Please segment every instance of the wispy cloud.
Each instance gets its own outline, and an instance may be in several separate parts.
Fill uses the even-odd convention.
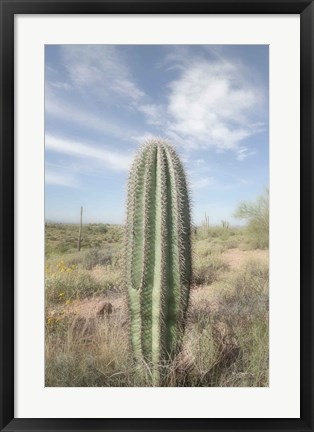
[[[145,95],[144,91],[136,83],[127,62],[118,47],[109,45],[63,45],[58,48],[59,68],[54,63],[46,65],[45,74],[45,112],[48,118],[56,118],[70,122],[72,126],[77,125],[80,129],[84,128],[99,133],[116,137],[124,140],[139,132],[133,129],[132,125],[127,116],[115,116],[115,110],[121,111],[121,106],[125,109],[134,108]]]
[[[191,181],[191,188],[194,189],[200,189],[215,185],[215,179],[212,177],[204,177],[206,178],[196,179]]]
[[[110,135],[122,139],[127,139],[131,133],[135,134],[135,131],[131,131],[127,128],[122,126],[116,122],[108,121],[104,115],[102,117],[83,107],[78,107],[77,105],[69,103],[63,99],[62,103],[54,94],[53,96],[47,85],[46,90],[45,113],[51,117],[61,119],[73,125],[77,125],[81,128],[83,127],[91,131],[95,131],[105,135]]]
[[[209,60],[205,60],[202,56],[188,56],[188,48],[181,48],[167,55],[163,66],[168,71],[172,63],[178,71],[178,77],[168,84],[169,93],[165,104],[141,104],[138,109],[145,115],[147,124],[162,128],[165,134],[187,149],[215,149],[219,152],[230,150],[235,152],[237,160],[242,160],[254,153],[243,145],[243,141],[266,129],[263,118],[266,111],[265,98],[261,89],[257,84],[252,82],[249,71],[240,63],[231,63],[216,55]]]
[[[150,104],[144,104],[138,106],[138,110],[143,113],[146,117],[146,120],[147,124],[152,125],[162,125],[166,123],[167,121],[165,117],[165,111],[162,105]]]
[[[76,179],[75,179],[69,175],[62,174],[57,172],[55,172],[49,169],[45,169],[45,184],[63,186],[76,188],[78,185]]]
[[[136,101],[143,97],[145,95],[143,91],[138,88],[132,81],[125,79],[115,79],[115,80],[112,85],[111,88],[114,92],[121,96],[127,97],[127,98],[136,100]]]
[[[121,53],[117,47],[112,45],[63,45],[61,48],[61,54],[65,62],[70,82],[82,91],[86,86],[90,90],[91,88],[101,94],[107,93],[111,91],[117,95],[136,101],[144,96],[144,92],[138,87]]]
[[[236,151],[237,154],[236,159],[240,161],[242,161],[246,159],[248,157],[255,154],[257,152],[253,151],[250,151],[250,149],[244,146],[239,148]]]
[[[178,47],[168,52],[159,67],[168,71],[174,68],[177,72],[177,77],[167,84],[168,92],[163,101],[157,103],[136,83],[127,59],[123,55],[123,50],[114,45],[65,45],[60,47],[61,56],[66,72],[63,76],[63,82],[51,67],[48,74],[46,97],[46,113],[51,116],[65,118],[73,124],[122,139],[144,135],[142,131],[131,130],[124,122],[122,115],[119,119],[113,113],[114,106],[125,100],[124,111],[132,107],[132,111],[145,116],[142,126],[152,128],[152,136],[156,133],[168,137],[186,150],[213,149],[219,152],[230,150],[234,152],[237,160],[242,161],[254,153],[243,144],[245,140],[264,130],[263,112],[265,99],[261,90],[251,78],[244,65],[239,62],[229,62],[221,55],[206,55],[194,52],[188,47]],[[81,94],[80,105],[74,100],[65,97],[64,93],[70,94],[73,88],[75,94]],[[98,111],[87,105],[89,98],[95,99],[95,94],[99,100]]]
[[[215,48],[203,46],[157,46],[60,45],[46,47],[45,64],[45,152],[46,184],[52,185],[47,188],[46,216],[68,221],[70,211],[76,218],[78,205],[89,206],[90,220],[97,220],[101,217],[114,221],[122,220],[125,185],[127,175],[136,147],[150,137],[157,136],[168,138],[176,148],[186,169],[195,204],[194,209],[196,219],[202,218],[205,211],[211,210],[211,221],[227,219],[239,199],[250,199],[261,184],[267,182],[267,157],[268,99],[267,49],[224,46]],[[260,157],[251,157],[255,151]]]
[[[85,143],[78,142],[61,138],[55,137],[51,135],[45,135],[45,149],[52,151],[81,158],[89,158],[103,163],[108,168],[114,170],[127,171],[129,168],[132,160],[132,156],[121,152],[117,152],[103,148],[98,148]]]
[[[193,165],[198,168],[199,167],[203,167],[206,163],[207,162],[203,159],[196,159],[195,158],[194,163]]]
[[[185,70],[180,78],[172,83],[168,109],[174,120],[170,126],[171,130],[185,137],[191,137],[198,148],[214,147],[221,150],[236,149],[242,141],[260,130],[252,126],[252,118],[258,109],[261,102],[261,96],[258,90],[246,81],[240,67],[227,63],[215,63],[203,62],[192,65]]]

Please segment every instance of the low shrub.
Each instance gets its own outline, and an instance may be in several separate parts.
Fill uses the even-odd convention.
[[[98,293],[104,290],[104,287],[97,281],[86,271],[73,267],[62,266],[57,272],[49,272],[46,268],[45,288],[46,298],[47,302],[54,303],[62,302],[66,300],[81,299]]]
[[[250,243],[256,246],[254,248],[267,248],[269,245],[269,191],[270,190],[266,189],[263,194],[258,197],[254,202],[248,202],[244,201],[240,203],[234,214],[235,217],[247,221],[247,231],[250,237]]]
[[[47,322],[46,327],[45,362],[46,366],[45,385],[49,387],[126,387],[134,385],[134,374],[135,368],[129,346],[127,327],[123,326],[124,318],[119,313],[101,320],[72,317],[64,318],[63,323],[58,323],[59,331],[55,332],[52,328],[54,324]]]
[[[201,257],[196,255],[194,261],[194,273],[193,282],[198,285],[211,284],[219,279],[220,275],[225,271],[228,270],[228,266],[221,256],[221,254],[211,253],[206,256]]]
[[[98,265],[107,265],[112,263],[112,259],[114,251],[114,249],[111,245],[107,245],[106,248],[93,248],[88,250],[85,254],[84,259],[82,263],[83,267],[89,270]]]

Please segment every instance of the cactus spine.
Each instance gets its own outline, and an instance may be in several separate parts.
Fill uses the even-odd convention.
[[[191,275],[191,232],[190,207],[187,184],[183,167],[174,149],[165,141],[158,139],[152,139],[145,144],[136,157],[130,172],[128,187],[127,226],[127,261],[126,266],[130,316],[131,340],[134,354],[137,360],[153,366],[153,374],[157,386],[159,382],[158,365],[172,358],[180,348],[186,312],[188,304]]]

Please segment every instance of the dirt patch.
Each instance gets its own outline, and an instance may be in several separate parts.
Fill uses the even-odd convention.
[[[118,312],[127,314],[127,303],[125,297],[121,296],[99,296],[91,298],[87,298],[80,300],[75,300],[69,304],[60,305],[56,307],[48,312],[48,317],[55,317],[61,315],[64,317],[69,316],[75,317],[75,318],[87,320],[102,316],[114,314]]]
[[[245,263],[250,260],[258,259],[263,261],[266,263],[268,262],[269,254],[269,250],[260,250],[260,249],[244,251],[237,248],[233,248],[223,252],[222,257],[227,263],[232,271],[240,268]]]
[[[71,304],[65,305],[61,305],[53,311],[52,315],[57,315],[62,309],[62,314],[65,316],[73,316],[86,319],[95,318],[99,313],[100,308],[104,306],[104,315],[110,310],[110,314],[118,312],[127,315],[127,302],[125,296],[113,293],[105,296],[99,296],[91,298],[87,298],[80,300],[74,300]],[[247,262],[252,259],[259,259],[267,263],[269,255],[268,250],[255,250],[243,251],[237,248],[233,248],[222,253],[222,257],[228,265],[231,270],[237,270]],[[193,286],[191,292],[191,304],[193,305],[206,295],[206,298],[210,303],[211,308],[215,310],[218,308],[218,304],[212,291],[211,287],[205,287]],[[96,278],[101,276],[99,269],[95,269],[93,275]]]
[[[122,297],[109,297],[101,296],[93,298],[88,298],[81,300],[75,300],[72,304],[67,307],[66,313],[70,315],[75,315],[86,319],[94,317],[98,315],[100,306],[106,303],[108,311],[110,311],[110,314],[122,309],[126,308],[126,300]]]

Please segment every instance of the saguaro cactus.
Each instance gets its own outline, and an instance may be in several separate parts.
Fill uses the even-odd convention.
[[[80,214],[80,219],[79,232],[77,246],[78,251],[80,251],[81,247],[82,237],[82,220],[83,212],[83,208],[81,205]]]
[[[159,365],[172,358],[180,349],[186,312],[188,304],[191,275],[191,228],[189,195],[184,170],[176,152],[167,142],[159,139],[152,139],[143,146],[137,155],[130,172],[128,187],[127,222],[127,280],[131,326],[131,340],[134,354],[137,359],[153,366],[155,383],[159,374],[156,370]]]

